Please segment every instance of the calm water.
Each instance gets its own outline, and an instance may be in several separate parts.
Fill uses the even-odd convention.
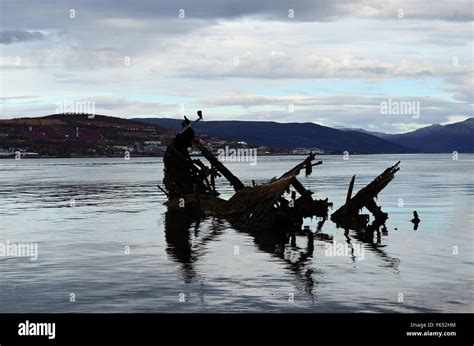
[[[461,154],[456,162],[450,155],[389,155],[351,156],[348,161],[339,156],[322,156],[324,164],[315,168],[310,178],[301,177],[302,183],[313,190],[318,198],[329,198],[337,208],[342,204],[351,176],[357,174],[355,192],[387,167],[401,159],[401,170],[379,197],[379,203],[389,215],[387,234],[365,243],[357,232],[338,229],[328,220],[322,228],[323,235],[312,243],[304,236],[297,236],[295,242],[269,235],[253,235],[234,230],[224,220],[208,219],[197,225],[166,218],[165,198],[155,185],[162,180],[163,160],[156,158],[56,159],[0,160],[0,242],[38,243],[37,261],[24,257],[0,257],[0,312],[414,312],[473,312],[473,237],[474,155]],[[300,161],[303,157],[259,157],[256,167],[245,163],[226,164],[248,185],[252,179],[263,182],[286,171]],[[363,248],[363,256],[327,256],[326,247],[333,241]],[[231,188],[222,180],[219,187],[225,199],[232,194]],[[422,220],[416,231],[410,221],[414,209]],[[304,221],[315,230],[317,219]],[[70,301],[71,293],[75,294],[75,302]]]

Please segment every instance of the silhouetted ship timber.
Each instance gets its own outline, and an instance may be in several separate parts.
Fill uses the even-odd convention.
[[[264,231],[268,230],[301,231],[303,219],[315,217],[321,219],[320,226],[328,219],[328,210],[333,204],[326,199],[313,199],[313,192],[305,188],[297,178],[303,169],[307,177],[311,174],[314,166],[321,165],[322,161],[313,162],[316,155],[311,152],[303,161],[276,179],[259,185],[252,181],[252,186],[246,186],[220,161],[204,145],[203,141],[196,136],[192,126],[202,119],[202,112],[198,110],[198,119],[192,123],[186,117],[182,124],[182,130],[178,133],[167,147],[164,158],[164,189],[158,186],[168,197],[167,205],[168,211],[185,216],[199,217],[212,216],[228,220],[236,229]],[[384,224],[388,217],[375,202],[377,196],[394,177],[399,168],[399,162],[387,169],[353,197],[352,192],[355,176],[351,180],[345,204],[331,215],[331,219],[338,227],[361,229],[368,227],[369,217],[358,213],[364,206],[372,213],[375,219],[371,226],[376,227]],[[218,177],[224,177],[233,186],[235,193],[228,201],[219,197],[215,182]],[[211,165],[206,165],[200,159],[191,158],[189,150],[193,145]],[[291,194],[289,199],[285,197],[286,192]]]

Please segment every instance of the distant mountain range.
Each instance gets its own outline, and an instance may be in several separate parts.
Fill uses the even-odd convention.
[[[370,132],[360,129],[337,129],[312,123],[282,123],[263,121],[200,121],[195,128],[198,133],[209,135],[207,140],[220,139],[225,141],[244,141],[252,145],[264,146],[283,151],[298,148],[318,148],[331,153],[341,153],[345,151],[352,153],[447,153],[455,151],[469,153],[474,153],[474,117],[461,122],[447,125],[433,125],[404,134],[390,134]],[[109,155],[124,147],[134,147],[137,152],[146,150],[146,142],[161,141],[165,146],[173,137],[175,132],[181,128],[181,119],[157,118],[146,118],[126,119],[102,115],[74,114],[56,114],[35,118],[20,118],[8,120],[0,120],[0,149],[21,148],[51,156],[64,156],[73,153],[80,155]]]
[[[474,118],[469,118],[461,122],[445,125],[434,124],[414,131],[402,134],[389,134],[378,132],[372,132],[361,129],[340,129],[344,131],[357,131],[373,135],[401,145],[413,148],[423,152],[442,153],[457,151],[459,152],[474,153]]]
[[[202,121],[196,125],[197,132],[205,133],[212,136],[220,136],[231,139],[245,141],[252,144],[283,148],[319,148],[329,152],[338,153],[346,151],[353,153],[414,153],[418,152],[435,153],[454,152],[452,151],[474,153],[474,118],[470,118],[462,122],[448,125],[433,125],[404,134],[396,134],[374,133],[359,129],[337,129],[312,123],[283,123],[260,121]],[[133,120],[151,125],[174,129],[179,129],[182,119],[158,118],[137,118]]]
[[[451,152],[456,151],[461,152],[474,153],[474,117],[461,122],[445,125],[433,125],[407,133],[394,135],[386,134],[383,138],[395,143],[415,148],[421,151],[428,152]]]
[[[257,121],[204,121],[196,125],[196,131],[202,133],[213,136],[221,136],[225,138],[244,141],[252,144],[280,148],[319,148],[329,152],[338,153],[346,151],[353,153],[409,153],[417,151],[372,135],[355,131],[343,131],[312,123],[284,123]],[[181,120],[177,119],[157,118],[138,118],[133,120],[152,125],[176,129],[180,128]]]

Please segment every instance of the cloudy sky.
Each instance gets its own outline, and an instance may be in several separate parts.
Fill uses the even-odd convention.
[[[1,8],[0,21],[1,81],[0,119],[24,116],[40,116],[55,113],[59,104],[77,101],[94,102],[96,113],[125,117],[180,117],[182,113],[193,114],[201,108],[207,120],[271,120],[283,122],[314,122],[329,126],[354,127],[393,133],[404,132],[435,123],[451,123],[471,117],[473,100],[473,6],[471,1],[407,1],[259,0],[87,1],[42,1],[0,0]],[[404,114],[381,114],[381,103],[389,101],[420,103],[420,117]]]

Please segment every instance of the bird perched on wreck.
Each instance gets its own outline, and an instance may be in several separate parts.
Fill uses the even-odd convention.
[[[180,197],[186,194],[194,193],[196,188],[200,190],[204,190],[205,186],[200,186],[198,179],[195,179],[196,173],[196,169],[189,154],[188,148],[192,146],[195,133],[192,127],[193,123],[185,116],[181,124],[182,128],[180,132],[176,134],[170,145],[168,146],[164,156],[165,169],[163,182],[169,194],[169,197]],[[198,111],[198,118],[194,123],[202,119],[202,112]]]

